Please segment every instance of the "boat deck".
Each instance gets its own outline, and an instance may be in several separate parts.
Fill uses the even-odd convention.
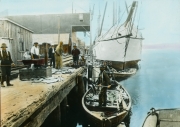
[[[163,111],[159,111],[159,117],[160,123],[160,127],[180,127],[180,110],[161,110]]]

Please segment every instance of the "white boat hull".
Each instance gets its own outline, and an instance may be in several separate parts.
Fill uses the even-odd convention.
[[[156,127],[157,125],[157,119],[158,119],[156,115],[154,114],[155,115],[151,114],[147,116],[144,124],[143,127]]]
[[[125,54],[126,40],[126,38],[120,38],[116,40],[104,41],[97,42],[94,47],[94,51],[93,52],[96,57],[97,60],[115,61],[125,62],[126,61],[133,61],[140,60],[141,58],[141,47],[142,49],[141,42],[143,40],[137,39],[130,39],[126,52]]]

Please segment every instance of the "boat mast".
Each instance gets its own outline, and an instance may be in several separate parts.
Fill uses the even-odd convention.
[[[99,8],[99,12],[98,21],[97,19],[98,28],[97,33],[99,37],[100,29],[100,17],[101,17],[100,13],[100,9]]]
[[[137,3],[135,0],[132,4],[130,11],[127,18],[125,22],[125,28],[127,25],[127,36],[128,34],[126,41],[125,47],[124,62],[123,69],[125,69],[125,61],[127,49],[129,43],[130,37],[131,35],[132,37],[132,32],[134,19],[135,19],[135,14],[134,17],[133,21],[132,23],[132,19],[133,13]],[[126,6],[127,10],[128,12],[128,9]]]
[[[93,7],[93,8],[92,12],[90,8],[90,56],[91,58],[89,59],[92,59],[92,66],[93,64],[93,57],[92,44],[92,29],[91,29],[93,17],[94,8],[94,4]]]
[[[125,0],[125,4],[127,13],[129,13],[128,7],[126,2]]]
[[[114,0],[113,2],[113,27],[115,23],[115,11]]]
[[[107,1],[105,7],[103,17],[100,29],[98,36],[100,36],[102,31],[102,28],[104,20],[106,9],[107,5]]]

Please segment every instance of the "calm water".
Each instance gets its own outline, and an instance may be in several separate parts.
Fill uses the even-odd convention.
[[[148,111],[153,107],[157,109],[160,108],[180,108],[180,98],[179,100],[180,94],[180,50],[178,49],[143,49],[142,52],[142,61],[138,63],[140,68],[137,73],[131,77],[125,80],[120,82],[127,90],[131,96],[132,100],[132,113],[130,127],[141,127]],[[71,108],[73,109],[72,113],[76,115],[71,115],[74,122],[68,122],[71,123],[68,127],[82,127],[82,123],[86,122],[85,121],[85,116],[79,112],[82,112],[76,108]]]
[[[139,65],[140,65],[140,68],[137,73],[128,79],[121,82],[120,82],[127,90],[131,96],[133,104],[132,107],[132,111],[131,122],[130,127],[141,127],[143,123],[143,121],[149,109],[153,107],[158,109],[159,108],[180,108],[180,98],[179,100],[180,94],[180,50],[178,49],[143,49],[142,54],[142,60]]]

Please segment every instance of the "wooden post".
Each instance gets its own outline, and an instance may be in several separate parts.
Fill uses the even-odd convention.
[[[81,103],[81,101],[83,96],[85,92],[85,87],[84,83],[83,76],[82,74],[79,74],[77,78],[78,94],[78,100],[80,105]]]
[[[60,16],[58,16],[58,45],[60,42]]]
[[[65,123],[67,122],[67,111],[68,110],[67,107],[68,109],[67,105],[68,105],[67,95],[63,100],[60,105],[61,111],[61,124],[62,126],[66,124]]]
[[[47,66],[48,65],[48,61],[47,48],[47,44],[46,42],[44,47],[45,59],[45,65]]]
[[[93,77],[92,76],[93,66],[91,65],[89,65],[88,68],[88,84],[92,83],[91,82],[89,79]]]
[[[49,126],[54,127],[62,127],[60,126],[61,124],[61,114],[60,105],[58,105],[49,115],[46,119],[41,126],[42,127],[51,127]],[[35,126],[33,125],[25,125],[28,126]]]
[[[61,114],[60,105],[56,107],[54,111],[50,114],[50,119],[52,127],[60,127],[61,123]]]

